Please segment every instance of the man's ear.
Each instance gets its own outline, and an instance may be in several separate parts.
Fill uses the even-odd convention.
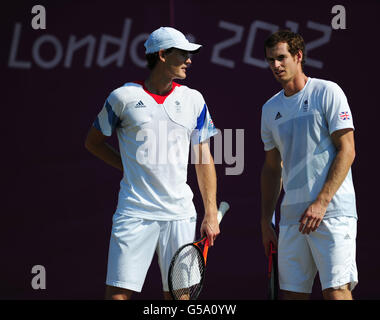
[[[302,51],[300,49],[297,54],[296,54],[298,62],[301,63],[302,63],[303,55]]]
[[[165,50],[162,49],[158,51],[158,57],[161,62],[165,62],[166,60],[165,54]]]

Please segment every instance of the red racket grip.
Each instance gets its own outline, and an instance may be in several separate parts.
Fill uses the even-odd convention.
[[[270,278],[273,266],[273,254],[277,253],[276,248],[275,250],[274,245],[271,241],[270,244],[269,258],[268,271],[268,275]]]
[[[203,251],[203,255],[205,264],[206,266],[207,257],[209,246],[209,242],[208,237],[205,242],[204,250]]]

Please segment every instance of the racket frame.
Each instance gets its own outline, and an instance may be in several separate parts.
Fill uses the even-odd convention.
[[[279,283],[278,280],[278,270],[277,251],[272,242],[270,242],[268,266],[268,300],[278,300]],[[272,226],[275,230],[275,226],[273,222]]]
[[[198,297],[203,287],[203,283],[205,276],[205,270],[208,252],[209,246],[209,241],[206,235],[204,237],[191,243],[186,244],[180,247],[176,252],[172,258],[169,268],[168,275],[168,283],[170,295],[172,296],[173,300],[176,300],[173,293],[173,287],[171,279],[172,269],[175,263],[176,259],[183,248],[187,246],[193,246],[197,248],[203,257],[202,261],[203,269],[200,284],[197,295],[191,300],[196,300]],[[217,218],[219,223],[220,223],[225,213],[229,210],[230,206],[226,201],[222,201],[219,206]],[[205,242],[204,246],[202,250],[198,244]]]
[[[169,291],[171,296],[173,300],[177,300],[174,294],[175,289],[173,287],[173,281],[171,280],[172,270],[176,261],[178,256],[184,248],[190,246],[195,247],[198,252],[203,259],[199,259],[202,265],[201,279],[200,279],[196,293],[192,298],[191,300],[196,300],[202,290],[205,276],[205,268],[206,264],[205,261],[204,254],[201,249],[197,244],[205,240],[205,237],[206,239],[207,244],[208,242],[206,236],[200,240],[193,243],[189,243],[182,246],[177,250],[171,261],[169,268],[168,277],[168,281]],[[207,258],[207,254],[206,252],[206,256]]]

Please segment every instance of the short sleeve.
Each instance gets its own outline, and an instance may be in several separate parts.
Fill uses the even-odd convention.
[[[272,132],[269,127],[266,120],[265,112],[265,108],[263,106],[262,110],[261,123],[261,138],[264,145],[264,150],[267,151],[268,151],[275,148],[276,146],[273,137]]]
[[[93,124],[94,127],[100,131],[106,136],[111,136],[115,129],[120,126],[121,120],[122,107],[122,103],[114,93],[111,93],[104,103],[103,107],[97,116]]]
[[[346,97],[342,89],[335,83],[331,83],[326,89],[324,93],[323,103],[323,107],[330,134],[331,134],[335,131],[342,129],[350,128],[354,129],[353,120],[352,114]]]
[[[203,105],[200,109],[201,111],[198,116],[196,122],[196,126],[193,131],[191,135],[191,141],[193,145],[195,145],[203,142],[210,138],[218,133],[217,129],[216,129],[206,104],[204,101],[203,97],[201,97],[200,102]]]

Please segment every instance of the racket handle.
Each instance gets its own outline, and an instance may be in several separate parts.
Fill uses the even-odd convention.
[[[230,207],[228,203],[224,201],[222,201],[219,206],[217,217],[219,223],[220,223],[225,213],[228,211]]]
[[[209,246],[209,241],[210,240],[206,239],[205,244],[204,251],[203,249],[203,254],[205,265],[206,267],[207,259],[208,252]]]

